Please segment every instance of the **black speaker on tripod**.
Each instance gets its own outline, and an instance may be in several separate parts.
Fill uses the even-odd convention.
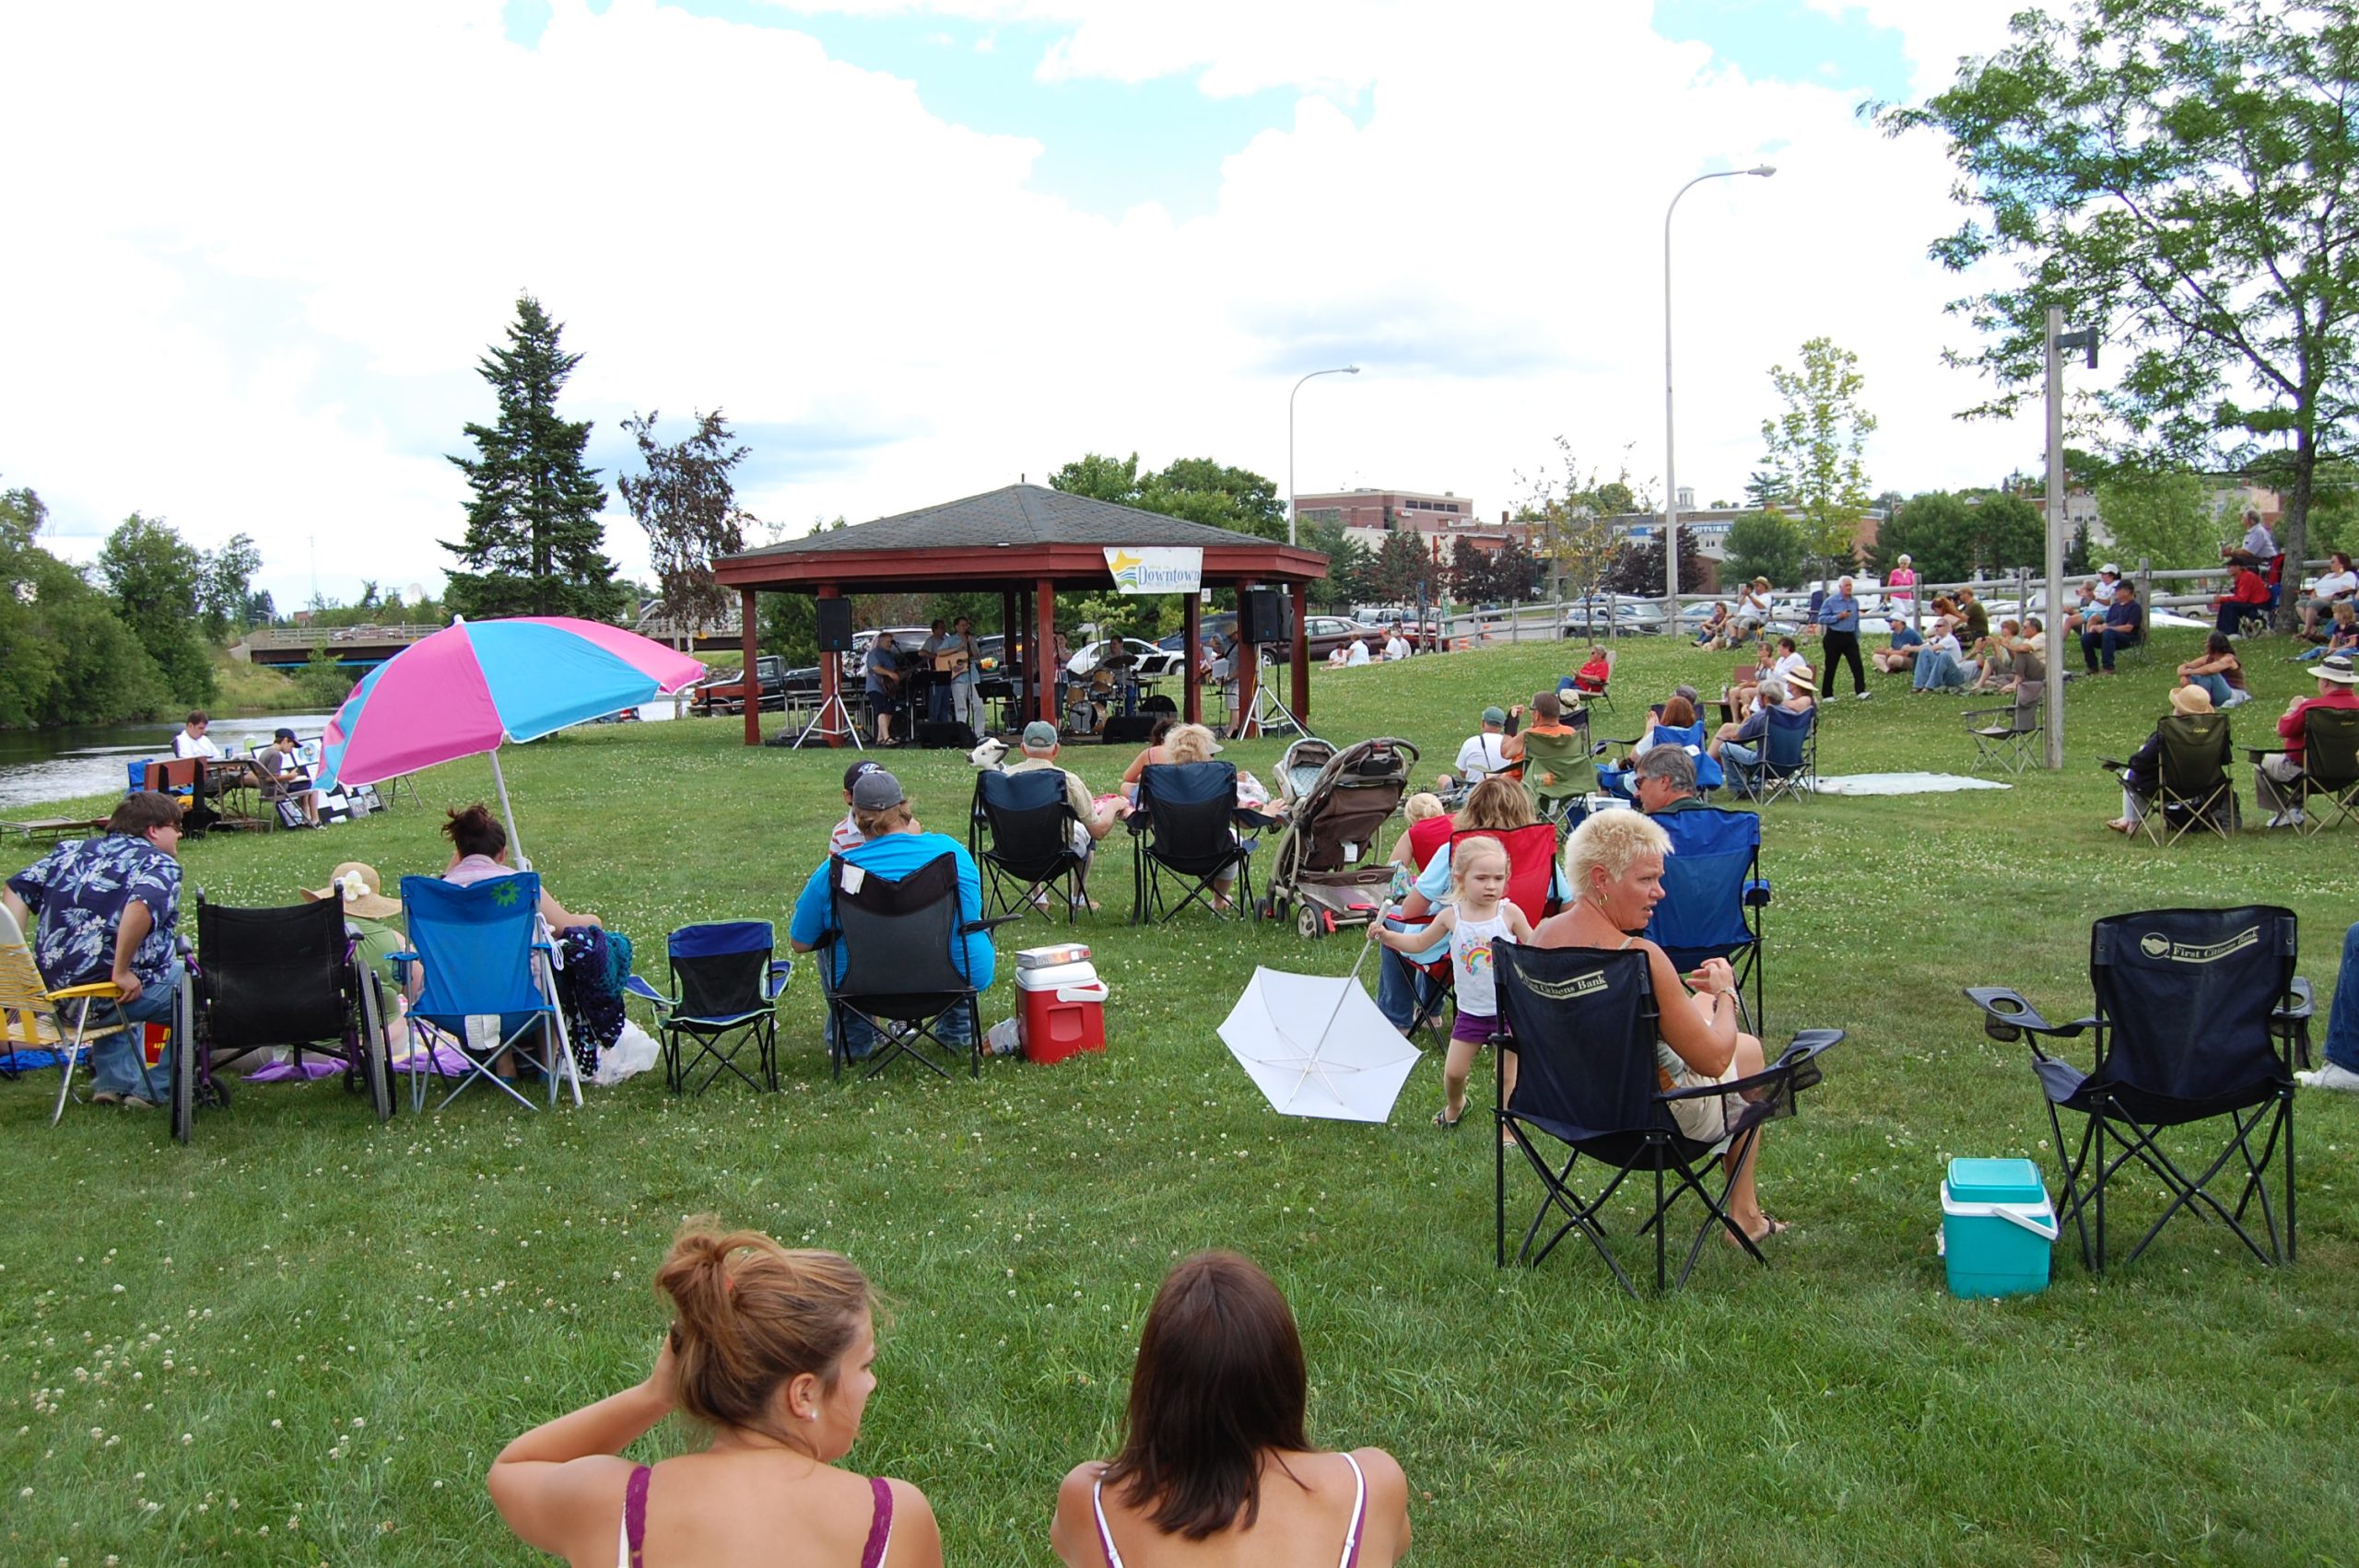
[[[816,600],[817,646],[821,652],[842,653],[852,649],[851,605],[849,600],[822,598]]]
[[[1239,638],[1243,642],[1251,645],[1284,644],[1291,641],[1291,632],[1288,598],[1282,591],[1271,589],[1245,589],[1238,593]]]

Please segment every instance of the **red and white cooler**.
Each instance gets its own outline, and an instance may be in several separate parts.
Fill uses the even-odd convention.
[[[1104,1005],[1109,990],[1088,961],[1088,948],[1069,943],[1062,948],[1036,950],[1019,954],[1016,983],[1021,1001],[1025,1057],[1035,1063],[1054,1063],[1081,1051],[1102,1051],[1105,1046]]]

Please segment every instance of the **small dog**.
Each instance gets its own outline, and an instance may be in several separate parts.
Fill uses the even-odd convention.
[[[1010,749],[1005,742],[997,738],[986,738],[967,755],[970,766],[979,771],[995,770],[1001,766]]]

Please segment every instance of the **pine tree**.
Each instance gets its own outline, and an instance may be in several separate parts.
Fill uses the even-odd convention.
[[[460,559],[444,596],[451,612],[472,618],[534,614],[611,620],[622,608],[624,590],[615,579],[616,563],[602,552],[604,489],[581,461],[593,422],[562,420],[555,410],[557,394],[581,357],[560,350],[561,324],[551,320],[533,296],[520,297],[507,347],[491,349],[477,369],[498,393],[499,423],[464,427],[478,456],[449,458],[466,475],[473,491],[464,544],[442,544]]]

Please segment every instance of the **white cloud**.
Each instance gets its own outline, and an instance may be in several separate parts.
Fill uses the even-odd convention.
[[[1926,240],[1954,224],[1939,145],[1883,139],[1840,91],[1747,79],[1649,31],[1641,7],[1395,4],[1144,7],[1070,0],[961,0],[919,7],[850,0],[814,7],[1055,27],[1037,75],[1129,81],[1187,74],[1210,93],[1301,88],[1291,120],[1229,153],[1214,210],[1181,223],[1147,200],[1119,217],[1079,212],[1029,183],[1040,144],[944,123],[908,82],[835,61],[804,34],[695,18],[648,0],[560,0],[536,49],[507,41],[493,0],[415,0],[368,13],[301,5],[11,7],[0,19],[0,52],[20,64],[1,111],[18,238],[0,257],[14,310],[0,321],[0,475],[41,489],[65,532],[98,532],[134,508],[165,515],[200,544],[253,533],[281,598],[307,593],[313,540],[323,588],[437,578],[460,526],[460,426],[490,414],[474,363],[531,287],[584,356],[568,405],[602,427],[635,409],[724,406],[739,425],[781,430],[749,504],[798,530],[815,516],[872,516],[1045,473],[1087,449],[1217,457],[1285,477],[1286,390],[1303,370],[1357,358],[1368,373],[1305,389],[1297,432],[1303,488],[1349,482],[1454,489],[1496,512],[1560,430],[1595,462],[1632,442],[1641,475],[1661,471],[1661,209],[1698,170],[1777,161],[1777,179],[1709,181],[1686,195],[1676,220],[1681,473],[1708,498],[1734,493],[1757,457],[1768,366],[1819,332],[1860,351],[1883,427],[1870,453],[1876,481],[1909,488],[1987,479],[2037,456],[2038,430],[1955,427],[1975,386],[1937,359],[1964,332],[1938,310],[1960,287],[1923,258]],[[1911,59],[1999,32],[1911,18],[1917,7],[1869,3],[1908,35]],[[609,548],[637,568],[645,552],[618,507]]]

